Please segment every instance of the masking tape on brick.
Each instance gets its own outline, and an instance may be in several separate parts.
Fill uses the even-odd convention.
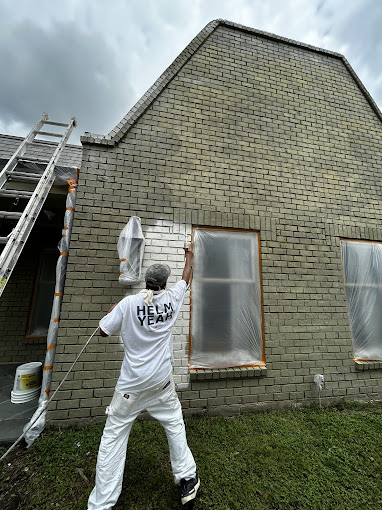
[[[68,187],[69,185],[68,193],[75,193],[76,191],[77,184],[77,180],[75,179],[68,179],[67,181]]]

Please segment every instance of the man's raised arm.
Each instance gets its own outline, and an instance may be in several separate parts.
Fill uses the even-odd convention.
[[[192,269],[193,253],[192,251],[185,249],[185,265],[182,276],[182,278],[188,285],[190,278]]]

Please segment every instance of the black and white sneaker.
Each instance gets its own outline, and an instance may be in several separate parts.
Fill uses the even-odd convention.
[[[196,497],[197,491],[200,485],[200,479],[197,475],[193,478],[188,480],[184,479],[183,478],[180,482],[181,490],[181,499],[182,505],[186,504],[189,500],[190,501]]]

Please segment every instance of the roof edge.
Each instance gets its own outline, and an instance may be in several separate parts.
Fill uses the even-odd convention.
[[[288,44],[294,46],[323,54],[340,59],[343,63],[355,81],[374,111],[382,122],[382,113],[370,94],[356,73],[347,60],[342,54],[314,46],[281,36],[242,25],[237,23],[222,19],[215,19],[207,24],[185,48],[178,56],[122,119],[108,135],[95,134],[87,132],[80,138],[82,144],[93,144],[109,146],[115,146],[123,137],[184,66],[213,32],[220,26],[225,26],[230,28]]]
[[[15,140],[22,142],[25,138],[26,137],[15,135],[11,135],[0,133],[0,138],[3,138]],[[57,146],[59,142],[55,142],[47,140],[43,140],[35,139],[32,144],[40,144],[53,146]],[[82,150],[82,146],[79,144],[71,144],[67,143],[66,142],[65,147],[69,147],[77,149]]]

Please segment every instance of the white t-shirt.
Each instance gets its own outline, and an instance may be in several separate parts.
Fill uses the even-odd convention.
[[[137,294],[122,299],[112,311],[100,320],[99,327],[108,335],[114,335],[120,333],[124,344],[125,352],[120,375],[115,390],[122,393],[133,393],[152,387],[167,377],[171,371],[173,357],[172,336],[171,331],[182,305],[187,285],[185,281],[181,280],[168,290],[165,289],[153,295],[152,305],[148,306],[144,302],[144,298],[148,290],[143,290]]]

